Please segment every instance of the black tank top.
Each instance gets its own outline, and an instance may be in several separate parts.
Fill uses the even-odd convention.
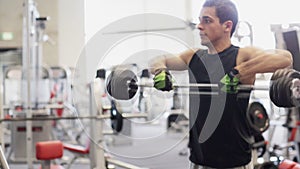
[[[251,150],[250,146],[251,138],[251,134],[249,126],[246,119],[246,113],[249,101],[249,97],[240,97],[239,94],[227,94],[220,91],[218,95],[196,95],[190,94],[190,138],[189,142],[190,152],[190,159],[193,163],[214,168],[230,168],[245,165],[249,163],[251,159]],[[200,50],[195,53],[190,62],[189,67],[189,78],[190,83],[205,83],[218,84],[223,76],[236,66],[236,60],[239,48],[232,45],[220,53],[212,55],[207,53],[207,50]],[[194,89],[190,87],[190,93],[193,93]],[[208,91],[215,92],[210,90]]]

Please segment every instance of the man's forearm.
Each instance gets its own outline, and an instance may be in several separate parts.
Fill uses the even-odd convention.
[[[274,53],[263,53],[263,54],[253,58],[237,66],[237,68],[242,76],[245,76],[258,73],[262,73],[273,72],[277,70],[278,69],[280,69],[288,67],[292,65],[292,58],[290,52],[283,50],[276,50],[272,52]]]
[[[150,72],[153,74],[157,74],[158,73],[162,70],[166,69],[167,68],[166,63],[166,56],[164,55],[160,55],[162,56],[158,56],[151,60],[149,64],[150,68]]]

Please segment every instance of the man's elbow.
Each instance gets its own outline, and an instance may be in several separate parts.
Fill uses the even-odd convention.
[[[293,59],[292,54],[288,51],[285,50],[284,53],[285,59],[284,63],[285,61],[285,67],[290,68],[292,68],[293,64]]]

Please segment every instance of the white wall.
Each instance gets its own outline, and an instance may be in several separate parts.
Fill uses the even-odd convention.
[[[22,14],[23,10],[22,5],[22,1],[16,0],[7,1],[3,0],[0,0],[0,32],[12,32],[14,35],[14,39],[11,41],[1,41],[0,39],[0,46],[3,47],[20,47],[22,44]]]
[[[97,38],[99,32],[117,22],[121,19],[135,15],[148,13],[146,14],[155,13],[164,14],[183,19],[187,18],[187,11],[185,10],[186,0],[166,0],[162,1],[158,0],[133,0],[129,1],[115,0],[91,0],[86,2],[85,17],[86,45],[90,47],[89,43]],[[177,53],[187,48],[183,45],[175,42],[173,44],[169,42],[175,40],[161,36],[155,35],[138,34],[140,35],[133,37],[127,37],[126,34],[117,34],[120,36],[125,36],[121,43],[116,44],[108,51],[104,57],[100,56],[89,59],[93,52],[92,49],[88,49],[87,60],[87,65],[89,65],[89,74],[93,74],[97,68],[102,67],[108,68],[114,65],[122,63],[124,61],[132,59],[132,56],[137,57],[136,53],[143,52],[148,53],[144,51],[156,49],[171,53]],[[124,30],[134,30],[141,28],[145,25],[146,29],[153,28],[164,28],[164,22],[161,26],[157,24],[158,21],[154,21],[147,20],[147,22],[131,23],[125,24],[121,27],[117,28],[113,28],[110,32],[116,32]],[[140,58],[136,58],[135,61],[143,62],[147,62],[150,55],[146,56],[140,56]],[[172,33],[181,36],[185,36],[184,34],[185,30],[173,32]],[[179,27],[183,25],[173,23],[173,27]],[[107,35],[113,38],[114,35]],[[98,44],[99,47],[104,44]],[[153,25],[154,22],[157,25]],[[132,24],[136,24],[133,27]],[[151,52],[148,52],[149,55]]]
[[[64,65],[72,67],[75,67],[80,55],[81,55],[85,40],[84,41],[85,36],[84,31],[84,0],[58,0],[58,35],[59,33],[58,42],[58,54],[59,58],[58,63],[60,65]]]

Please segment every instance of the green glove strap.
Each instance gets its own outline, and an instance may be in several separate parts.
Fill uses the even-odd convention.
[[[231,78],[227,73],[221,80],[220,82],[225,85],[238,85],[239,81],[239,78],[235,77]]]
[[[162,71],[153,78],[154,82],[154,87],[158,89],[161,89],[165,87],[167,85],[165,84],[166,72],[164,71]]]
[[[170,74],[170,73],[165,70],[162,70],[161,72],[154,76],[153,81],[154,79],[154,87],[159,90],[166,91],[174,90],[173,89],[173,80]]]
[[[225,85],[223,87],[222,85],[221,91],[231,94],[234,94],[238,92],[238,90],[239,78],[235,77],[236,76],[232,77],[231,77],[227,74],[221,79],[220,83],[221,81],[221,84]]]
[[[222,91],[226,93],[232,94],[236,94],[238,91],[238,86],[232,86],[234,85],[228,86],[229,85],[225,85],[221,88],[221,92]]]

